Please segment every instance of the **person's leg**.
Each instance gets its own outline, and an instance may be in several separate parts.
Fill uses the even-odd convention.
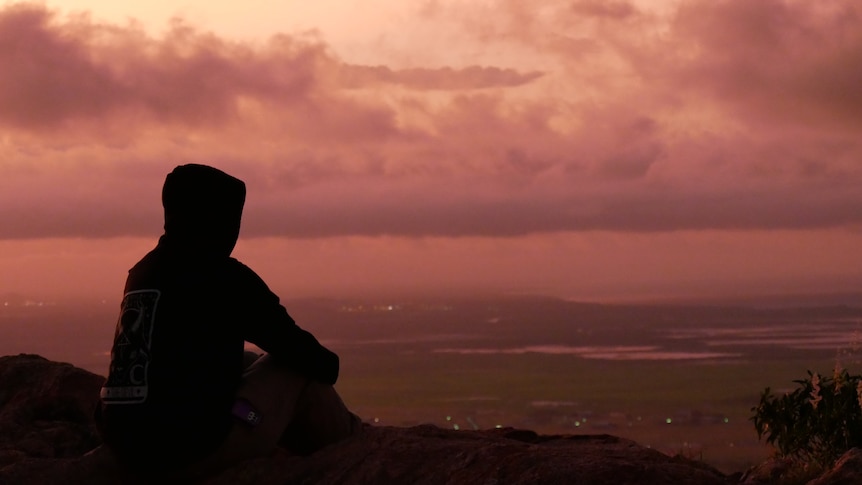
[[[310,453],[326,445],[345,438],[361,429],[361,421],[347,409],[335,390],[330,386],[314,382],[279,364],[270,355],[264,355],[253,362],[246,370],[237,393],[237,399],[247,401],[261,418],[254,427],[237,419],[223,444],[213,455],[194,466],[192,471],[196,474],[208,473],[252,457],[269,455],[281,442],[289,449],[297,453]]]
[[[244,372],[254,364],[262,355],[252,351],[245,350],[243,356],[243,368]]]
[[[228,445],[233,443],[238,455],[251,456],[259,456],[268,454],[274,451],[283,432],[295,418],[297,406],[304,388],[310,383],[309,379],[279,364],[270,355],[263,355],[252,363],[243,374],[242,381],[236,395],[236,400],[248,402],[261,419],[255,426],[242,422],[238,418],[228,439]]]
[[[330,444],[340,441],[361,431],[362,423],[360,418],[348,410],[335,389],[331,386],[311,381],[303,389],[296,406],[294,418],[283,433],[280,444],[296,454],[310,454]]]

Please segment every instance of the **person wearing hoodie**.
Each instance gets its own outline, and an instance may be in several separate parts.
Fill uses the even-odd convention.
[[[97,411],[97,423],[104,442],[123,464],[141,472],[206,474],[247,458],[272,453],[279,444],[296,453],[306,454],[358,432],[362,422],[347,409],[333,387],[339,375],[339,357],[319,343],[314,336],[297,325],[257,273],[230,256],[238,238],[246,192],[244,182],[210,166],[190,164],[176,167],[166,178],[162,193],[165,220],[164,232],[155,248],[129,271],[114,338],[108,377],[101,392],[101,403]],[[249,341],[267,353],[249,365],[249,353],[243,349]]]

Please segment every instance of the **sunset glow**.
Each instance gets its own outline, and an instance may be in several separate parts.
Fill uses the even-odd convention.
[[[862,7],[852,0],[678,1],[546,1],[539,7],[521,0],[330,1],[309,2],[146,2],[146,6],[82,0],[9,3],[0,12],[0,294],[118,298],[126,271],[161,235],[160,189],[165,176],[177,163],[209,163],[246,181],[248,194],[241,239],[234,254],[255,269],[281,296],[483,292],[536,293],[581,299],[610,300],[856,291],[862,288]]]

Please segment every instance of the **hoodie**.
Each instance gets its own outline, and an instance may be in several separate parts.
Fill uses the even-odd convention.
[[[246,190],[243,182],[213,167],[192,164],[176,167],[166,178],[162,194],[165,217],[164,233],[156,247],[129,271],[115,332],[108,378],[102,390],[99,422],[104,441],[130,466],[148,470],[180,468],[213,452],[226,437],[232,422],[231,410],[243,370],[244,342],[251,342],[287,366],[316,381],[334,385],[338,375],[339,357],[321,345],[313,335],[299,327],[258,275],[230,255],[238,238]]]

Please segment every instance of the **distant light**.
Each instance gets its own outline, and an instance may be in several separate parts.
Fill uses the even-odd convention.
[[[388,308],[389,311],[391,311],[395,308],[391,305],[389,305]]]
[[[452,417],[448,415],[446,417],[446,421],[451,421],[452,419]]]
[[[454,424],[453,427],[456,430],[460,430],[460,426],[458,424]]]
[[[496,425],[495,426],[496,429],[501,429],[502,427],[502,425],[498,424]]]
[[[574,427],[580,427],[581,423],[579,421],[575,421],[574,425],[576,426]]]
[[[666,421],[667,424],[671,424],[672,423],[672,419],[671,418],[667,418]]]
[[[375,417],[374,420],[375,423],[379,423],[379,418]]]
[[[727,423],[725,424],[729,423],[729,418],[725,417],[724,419],[724,423]]]

